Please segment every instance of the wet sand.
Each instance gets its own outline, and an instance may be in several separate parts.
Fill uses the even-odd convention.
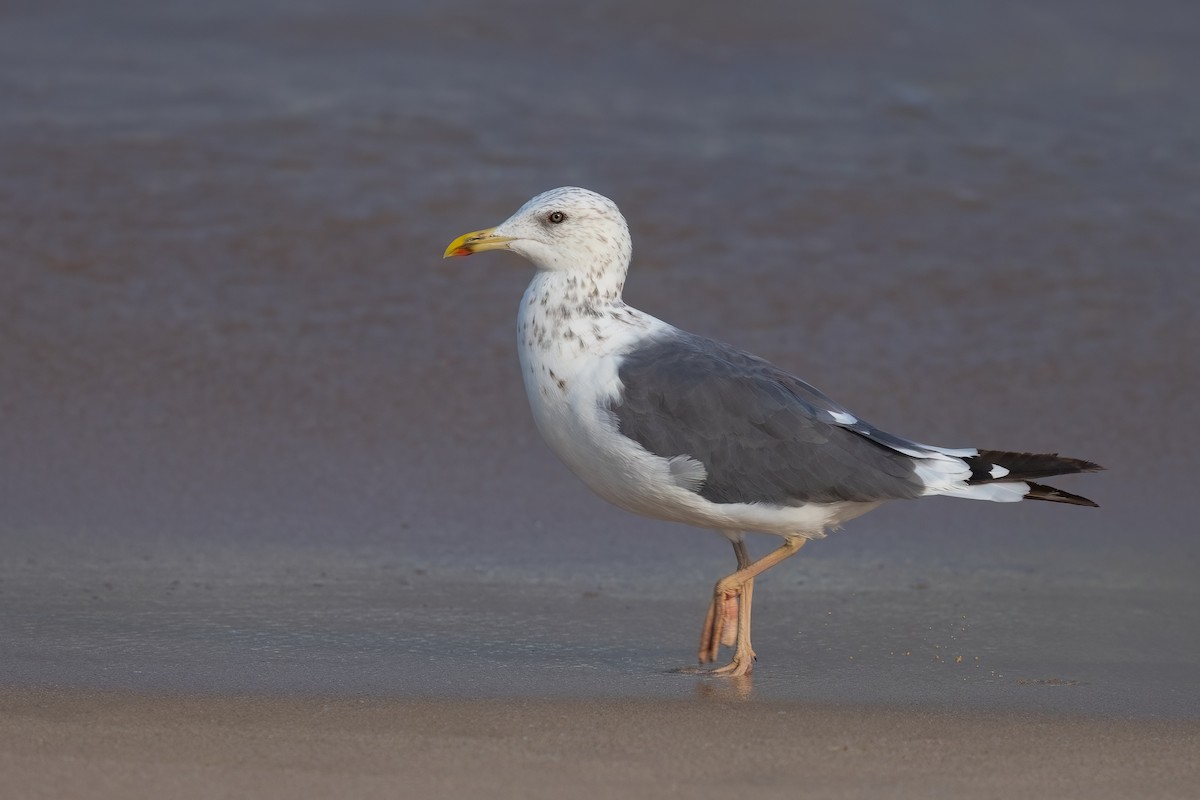
[[[1032,714],[980,714],[787,703],[743,704],[716,697],[680,702],[573,700],[441,700],[202,698],[47,691],[0,695],[0,768],[11,796],[107,798],[249,796],[264,798],[345,795],[364,798],[406,796],[523,798],[560,797],[726,797],[747,791],[758,797],[953,797],[1037,796],[1065,798],[1192,797],[1200,774],[1199,723],[1069,718]]]
[[[122,560],[111,552],[73,561],[48,557],[0,570],[5,610],[3,677],[8,686],[52,686],[191,694],[341,694],[386,697],[686,699],[712,689],[712,681],[669,672],[693,662],[712,574],[724,565],[722,542],[680,537],[690,555],[642,571],[573,573],[569,568],[464,570],[412,565],[385,548],[361,553],[242,546],[217,552],[195,545],[183,561],[173,548]],[[970,565],[924,555],[902,563],[819,543],[799,569],[768,576],[759,583],[755,644],[760,659],[745,696],[762,702],[863,703],[902,707],[1200,718],[1200,642],[1189,633],[1200,626],[1200,608],[1190,564],[1171,569],[1131,554],[1123,571],[1049,551],[1047,563],[1071,563],[1071,572],[983,555]]]
[[[650,795],[726,788],[753,764],[767,793],[810,786],[834,796],[887,791],[960,795],[1171,796],[1194,777],[1200,686],[1200,544],[1195,521],[1200,270],[1200,112],[1194,3],[1067,2],[1037,8],[1001,3],[755,3],[697,13],[691,4],[591,3],[583,21],[535,2],[498,13],[482,2],[253,4],[215,0],[202,6],[67,2],[13,6],[0,27],[0,458],[0,771],[32,797],[88,789],[114,796],[198,792],[205,781],[262,796],[323,786],[366,795],[398,786],[494,789],[494,775],[526,795],[585,785]],[[513,318],[529,267],[500,255],[445,266],[438,256],[454,235],[500,221],[533,193],[569,183],[613,196],[630,220],[636,254],[625,297],[646,312],[756,352],[797,373],[878,426],[932,444],[1061,452],[1103,463],[1110,471],[1062,481],[1101,509],[930,500],[881,508],[759,580],[754,681],[738,687],[667,673],[691,661],[711,584],[734,565],[727,545],[708,533],[632,517],[597,500],[556,462],[532,428],[516,365]]]

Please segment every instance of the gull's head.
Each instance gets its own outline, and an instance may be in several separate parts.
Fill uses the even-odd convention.
[[[527,202],[514,214],[496,227],[464,234],[453,241],[446,249],[443,257],[464,256],[487,250],[510,250],[532,262],[539,270],[580,272],[596,276],[615,275],[623,278],[631,255],[631,240],[625,219],[612,201],[592,191],[575,187],[563,187],[539,194]]]

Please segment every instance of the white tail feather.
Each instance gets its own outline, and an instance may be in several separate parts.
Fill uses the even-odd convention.
[[[949,490],[956,491],[966,488],[966,483],[971,474],[970,467],[962,459],[935,453],[929,453],[916,457],[914,465],[915,474],[926,488],[926,494],[939,494]]]
[[[914,468],[917,476],[925,486],[925,495],[939,495],[996,502],[1016,502],[1022,500],[1029,491],[1029,486],[1023,482],[1005,482],[969,484],[972,468],[964,461],[949,454],[955,452],[947,449],[940,449],[927,453],[917,459]],[[1001,467],[1003,474],[1008,471]]]
[[[1029,485],[1024,482],[1004,482],[1002,483],[989,483],[970,485],[963,484],[935,489],[930,489],[928,493],[968,499],[984,500],[996,502],[1017,502],[1023,499],[1029,491]]]

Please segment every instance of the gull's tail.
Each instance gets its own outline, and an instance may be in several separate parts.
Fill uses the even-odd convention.
[[[1097,507],[1094,501],[1030,480],[1053,476],[1103,470],[1101,466],[1093,462],[1051,454],[1041,454],[980,450],[977,454],[963,459],[972,471],[961,496],[993,500],[1034,499]]]

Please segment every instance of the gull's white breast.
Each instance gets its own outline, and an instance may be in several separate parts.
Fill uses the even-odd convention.
[[[522,299],[518,319],[518,349],[524,382],[534,421],[549,446],[579,478],[605,499],[633,512],[662,517],[666,509],[679,505],[692,493],[671,483],[668,460],[659,458],[619,433],[611,405],[620,394],[619,368],[621,355],[640,340],[668,329],[667,324],[618,302],[588,306],[564,302],[566,276],[560,273],[538,272]]]

